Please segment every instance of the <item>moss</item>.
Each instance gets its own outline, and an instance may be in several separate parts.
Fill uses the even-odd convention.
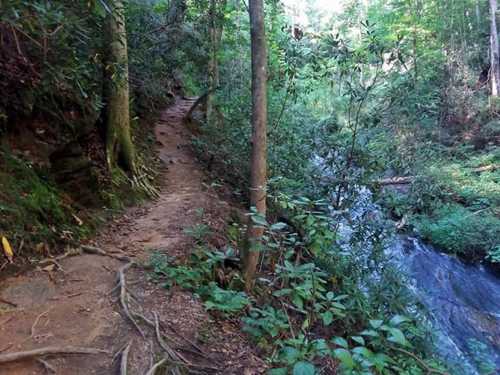
[[[71,200],[62,192],[58,190],[48,176],[41,171],[37,171],[30,163],[16,157],[5,151],[0,151],[0,232],[9,238],[16,248],[24,241],[26,251],[32,250],[34,244],[43,243],[51,245],[71,242],[77,240],[91,232],[91,226],[88,222],[79,226],[77,211],[71,204]]]

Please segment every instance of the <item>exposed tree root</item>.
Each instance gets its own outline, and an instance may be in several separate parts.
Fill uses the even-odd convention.
[[[135,263],[129,263],[122,267],[118,271],[118,279],[120,290],[120,304],[124,312],[128,319],[132,322],[134,326],[138,331],[145,340],[146,338],[145,334],[134,318],[129,309],[128,302],[128,296],[126,286],[126,281],[125,272]]]
[[[217,367],[193,364],[177,351],[170,347],[164,339],[166,336],[162,333],[158,314],[153,311],[154,321],[150,319],[140,312],[133,311],[129,305],[130,294],[127,288],[126,276],[125,272],[132,266],[137,264],[130,262],[123,266],[118,271],[118,278],[119,298],[120,304],[126,316],[143,338],[144,340],[148,340],[146,334],[139,324],[139,320],[143,322],[152,329],[157,342],[165,356],[165,358],[153,365],[147,374],[153,374],[162,366],[166,363],[172,367],[168,372],[173,375],[181,375],[181,368],[192,369],[197,369],[204,370],[204,373],[211,372],[217,372],[221,370]],[[199,349],[195,345],[191,344],[207,359],[210,359]],[[122,369],[121,375],[126,375],[126,369]],[[126,365],[123,361],[123,353],[122,356],[122,366]]]
[[[44,369],[49,373],[56,373],[56,369],[52,366],[46,361],[38,357],[37,362],[41,364]]]
[[[35,335],[35,330],[36,326],[41,318],[43,316],[49,313],[51,309],[50,309],[46,311],[37,316],[31,328],[31,337],[33,338]]]
[[[167,359],[162,359],[152,366],[150,370],[145,374],[148,375],[154,375],[158,369],[164,365],[167,361]]]
[[[120,375],[127,375],[127,371],[128,357],[132,343],[132,341],[131,340],[127,346],[126,346],[122,352],[121,356],[120,367]]]
[[[69,355],[73,354],[78,355],[91,355],[95,354],[108,353],[107,351],[99,349],[93,348],[69,347],[47,347],[26,351],[9,353],[0,355],[0,364],[2,364],[19,361],[31,358],[48,356],[59,355]]]

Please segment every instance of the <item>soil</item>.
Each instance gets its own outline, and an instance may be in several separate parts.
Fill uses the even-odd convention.
[[[142,337],[124,314],[117,300],[117,271],[125,263],[106,256],[85,254],[62,259],[58,265],[44,265],[15,277],[5,279],[0,287],[0,299],[16,305],[0,302],[0,355],[50,346],[73,346],[104,349],[109,353],[94,355],[56,355],[44,358],[60,375],[119,374],[120,358],[118,354],[130,341],[132,345],[129,358],[128,374],[144,374],[160,358],[153,331],[145,325],[140,324],[147,337]],[[185,257],[193,247],[193,241],[183,230],[203,222],[216,230],[224,227],[233,208],[212,186],[210,180],[189,147],[190,134],[183,123],[183,117],[195,100],[178,98],[174,105],[164,112],[155,127],[158,155],[163,164],[162,185],[159,198],[143,206],[130,209],[121,216],[105,226],[91,244],[111,253],[129,256],[137,263],[146,264],[152,253],[156,251],[175,257]],[[188,292],[179,289],[167,290],[150,280],[148,270],[142,267],[132,267],[127,272],[127,284],[135,306],[151,318],[156,311],[169,339],[169,345],[195,366],[196,373],[243,374],[247,375],[264,373],[266,367],[240,329],[238,322],[216,319],[205,311],[200,300]],[[24,360],[19,362],[0,365],[0,375],[14,375],[43,374],[50,372],[35,360]],[[215,367],[219,370],[210,370],[205,367]]]

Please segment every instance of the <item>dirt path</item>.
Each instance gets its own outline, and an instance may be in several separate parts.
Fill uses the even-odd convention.
[[[116,284],[116,271],[124,264],[118,260],[96,255],[82,255],[65,259],[60,262],[62,270],[37,269],[20,276],[5,280],[0,288],[0,297],[18,305],[14,307],[0,303],[0,354],[49,346],[79,346],[106,349],[110,354],[63,356],[55,356],[46,359],[59,375],[119,374],[118,363],[112,356],[132,340],[129,374],[143,374],[158,357],[153,353],[151,344],[154,340],[150,333],[145,341],[125,318],[112,290]],[[217,227],[223,225],[230,209],[229,205],[218,197],[209,187],[210,183],[187,144],[190,137],[182,122],[182,118],[194,101],[179,99],[176,104],[164,112],[155,129],[159,155],[165,166],[163,176],[164,185],[159,198],[145,206],[128,210],[121,218],[103,228],[95,243],[108,252],[120,251],[140,262],[146,261],[154,250],[173,256],[181,256],[189,252],[192,245],[191,239],[183,233],[184,229],[201,222]],[[148,280],[147,272],[134,268],[126,274],[132,294],[146,312],[158,311],[160,320],[173,328],[165,332],[172,340],[170,344],[192,362],[220,368],[219,374],[256,374],[262,372],[263,365],[239,331],[237,324],[216,321],[205,312],[201,303],[189,293],[178,290],[169,292]],[[47,371],[37,361],[25,361],[0,366],[0,375],[16,375],[43,374]]]

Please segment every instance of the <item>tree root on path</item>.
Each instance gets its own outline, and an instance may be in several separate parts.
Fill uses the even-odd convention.
[[[49,373],[56,373],[56,369],[52,366],[46,361],[38,357],[37,362],[41,364],[44,369]]]
[[[134,263],[129,263],[122,267],[118,271],[118,280],[120,292],[120,296],[119,298],[121,306],[124,312],[128,319],[132,322],[134,326],[145,340],[146,337],[145,334],[134,318],[129,309],[127,299],[128,299],[128,295],[126,287],[126,282],[125,273],[130,267],[134,265]]]
[[[140,334],[144,340],[149,340],[145,332],[140,326],[138,322],[141,321],[151,328],[155,338],[164,356],[164,358],[152,366],[146,374],[153,375],[161,367],[167,363],[171,367],[167,373],[174,375],[181,375],[181,369],[186,369],[192,373],[191,369],[203,369],[205,373],[210,372],[218,372],[221,370],[217,367],[193,364],[177,351],[170,347],[165,340],[166,336],[161,331],[160,321],[157,312],[152,312],[154,320],[149,318],[140,312],[133,311],[129,303],[130,297],[130,293],[127,288],[126,275],[126,271],[133,266],[137,266],[136,263],[130,262],[120,268],[117,273],[118,283],[116,289],[119,289],[119,301],[124,313],[128,319]],[[122,368],[121,375],[126,375],[126,370]],[[123,353],[122,356],[122,366],[125,365],[123,361]]]
[[[125,255],[118,255],[106,252],[106,251],[97,247],[86,245],[82,245],[81,247],[82,251],[89,254],[98,255],[109,257],[122,261],[129,262],[131,261],[131,258]]]
[[[126,346],[122,352],[121,356],[120,367],[120,375],[127,375],[127,371],[128,357],[132,343],[132,341],[131,340],[127,346]]]
[[[145,374],[147,375],[154,375],[159,368],[164,365],[167,361],[167,359],[163,359],[161,360],[152,366],[150,370]]]
[[[9,353],[0,355],[0,364],[15,362],[31,358],[48,356],[59,355],[79,355],[77,354],[86,355],[90,355],[97,354],[108,353],[107,351],[99,349],[93,348],[69,347],[47,347],[26,351]]]

